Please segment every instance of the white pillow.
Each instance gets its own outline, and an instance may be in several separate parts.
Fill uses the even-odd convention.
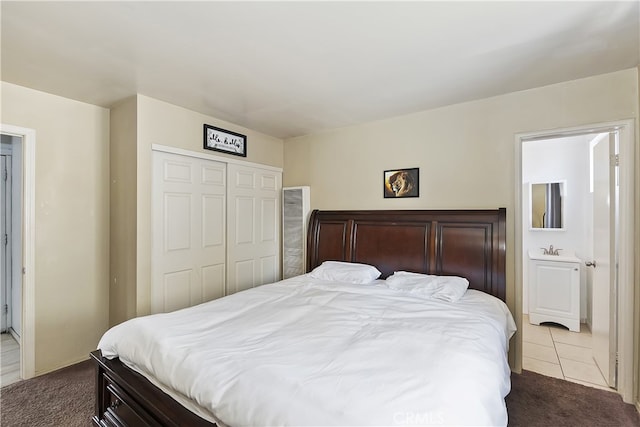
[[[390,276],[386,279],[387,286],[392,289],[400,290],[424,297],[442,300],[450,302],[454,302],[460,299],[464,294],[470,284],[466,278],[455,276],[440,276],[400,271]]]
[[[386,281],[387,286],[392,289],[415,292],[427,297],[431,296],[436,289],[435,282],[438,276],[399,271],[388,277]]]
[[[378,269],[371,265],[355,263],[332,261],[326,261],[309,273],[310,276],[317,279],[347,283],[358,284],[365,284],[370,283],[379,277],[381,273]]]

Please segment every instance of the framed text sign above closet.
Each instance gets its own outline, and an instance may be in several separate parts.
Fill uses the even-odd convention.
[[[246,135],[226,130],[209,125],[203,124],[204,134],[203,148],[244,157],[247,157],[247,139]]]

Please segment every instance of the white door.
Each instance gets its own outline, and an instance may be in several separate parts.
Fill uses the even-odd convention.
[[[225,291],[226,231],[225,225],[226,219],[226,163],[162,152],[154,151],[153,157],[152,210],[152,284],[151,288],[152,312],[166,312],[194,305],[223,296]]]
[[[615,142],[615,132],[597,141],[593,148],[593,242],[595,266],[593,272],[592,319],[592,336],[593,356],[605,379],[611,387],[615,387],[616,360],[615,353],[616,348],[615,319],[616,312],[615,308],[616,258],[615,229],[616,219],[615,162],[614,158]]]
[[[11,293],[12,257],[11,238],[12,234],[11,227],[12,210],[11,177],[11,157],[6,155],[1,156],[1,183],[0,187],[1,221],[0,243],[1,251],[1,266],[0,270],[1,280],[0,303],[1,319],[1,323],[0,327],[2,332],[7,331],[10,326],[11,313],[10,312]]]
[[[281,173],[257,168],[228,164],[228,269],[227,294],[233,293],[254,287],[262,284],[276,282],[280,277],[280,219]]]

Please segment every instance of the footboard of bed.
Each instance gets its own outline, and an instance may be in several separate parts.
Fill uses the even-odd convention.
[[[112,426],[214,426],[216,425],[192,413],[159,389],[141,375],[122,364],[118,359],[109,360],[101,356],[100,350],[90,353],[96,367],[95,414],[92,419],[94,425],[103,427]]]

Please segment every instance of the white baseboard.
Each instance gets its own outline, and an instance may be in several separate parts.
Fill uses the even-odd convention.
[[[19,335],[15,332],[13,328],[9,328],[8,332],[10,333],[12,337],[16,340],[19,345],[21,345],[21,340]]]

